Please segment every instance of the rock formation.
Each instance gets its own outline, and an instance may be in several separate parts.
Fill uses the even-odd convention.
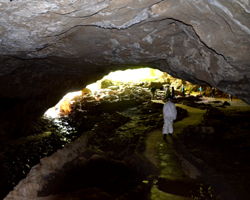
[[[32,0],[0,0],[0,61],[0,77],[1,119],[4,129],[20,122],[20,128],[26,125],[19,119],[25,119],[43,114],[50,107],[54,105],[68,92],[82,89],[88,84],[96,81],[111,71],[144,66],[157,68],[174,76],[201,85],[211,85],[222,91],[232,94],[250,104],[250,91],[249,84],[250,74],[249,67],[250,59],[249,55],[250,49],[250,3],[246,0],[227,1],[221,0],[143,0],[118,0],[114,1],[108,0]]]

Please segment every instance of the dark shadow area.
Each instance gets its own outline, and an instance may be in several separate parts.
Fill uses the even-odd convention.
[[[106,194],[107,197],[115,199],[123,197],[125,199],[146,199],[150,191],[149,185],[142,183],[142,179],[124,162],[112,160],[100,156],[96,156],[87,161],[84,157],[79,157],[71,162],[66,164],[63,171],[58,171],[57,174],[52,174],[45,180],[49,183],[43,187],[42,191],[38,191],[38,196],[43,197],[51,195],[63,194],[67,194],[78,191],[88,190],[90,189],[95,190],[99,190],[99,194],[101,193]],[[91,198],[94,198],[95,194],[92,194]]]
[[[176,195],[185,197],[189,197],[192,199],[201,199],[214,200],[218,200],[220,199],[218,194],[212,189],[212,187],[203,183],[200,183],[188,181],[185,182],[176,180],[169,180],[161,178],[159,178],[157,183],[156,184],[159,190],[163,191],[163,192]]]
[[[191,159],[201,171],[205,171],[209,172],[207,175],[207,180],[219,191],[226,191],[236,193],[236,196],[231,195],[231,199],[237,199],[246,200],[250,198],[250,195],[248,187],[250,184],[250,172],[249,168],[250,164],[250,158],[249,154],[250,150],[250,136],[249,132],[250,128],[250,113],[249,108],[238,105],[241,102],[234,102],[234,106],[226,105],[220,101],[209,101],[204,119],[199,125],[186,127],[175,139],[176,149],[184,155],[190,160]],[[183,151],[182,152],[183,147],[178,146],[178,142],[182,142],[187,152],[195,156],[195,158],[188,155]],[[204,163],[198,162],[200,158]],[[192,106],[196,107],[194,102]],[[197,105],[198,108],[201,105]]]

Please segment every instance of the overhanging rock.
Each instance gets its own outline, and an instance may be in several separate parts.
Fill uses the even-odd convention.
[[[0,26],[0,83],[1,87],[0,94],[2,102],[1,111],[11,113],[1,118],[12,120],[14,114],[18,119],[28,116],[40,115],[48,108],[55,104],[66,92],[81,89],[89,83],[94,82],[113,70],[124,69],[132,67],[147,66],[157,68],[168,73],[173,76],[198,84],[214,86],[218,89],[236,96],[250,104],[250,89],[249,85],[250,73],[250,59],[249,55],[250,49],[250,7],[248,1],[231,1],[215,0],[211,1],[177,0],[122,0],[113,1],[109,0],[58,0],[44,1],[16,0],[10,1],[0,0],[1,19]]]

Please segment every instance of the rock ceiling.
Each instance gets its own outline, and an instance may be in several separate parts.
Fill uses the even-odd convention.
[[[54,105],[67,92],[81,89],[89,83],[94,82],[113,70],[142,66],[148,66],[160,69],[175,77],[189,81],[193,83],[213,86],[222,91],[233,94],[246,102],[250,103],[250,89],[249,85],[250,73],[250,5],[249,0],[100,0],[52,0],[48,1],[42,0],[0,0],[0,79],[2,110],[14,113],[20,117],[43,113],[47,108]]]

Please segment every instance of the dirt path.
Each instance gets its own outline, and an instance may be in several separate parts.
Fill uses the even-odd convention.
[[[162,131],[160,128],[149,133],[148,134],[146,146],[145,156],[160,169],[161,173],[159,177],[167,180],[178,181],[186,182],[186,180],[195,179],[201,174],[198,169],[188,161],[181,156],[177,154],[174,150],[172,146],[172,138],[169,136],[167,136],[167,141],[163,141]],[[188,110],[188,117],[178,122],[174,123],[174,131],[173,136],[179,132],[181,132],[186,126],[190,125],[194,125],[198,124],[202,120],[206,110],[202,110],[194,108],[179,104],[175,105]],[[175,200],[183,200],[190,199],[189,197],[185,197],[185,195],[181,195],[180,191],[184,188],[173,188],[173,190],[168,193],[158,189],[157,185],[153,185],[151,192],[151,199],[154,200],[168,199]]]

